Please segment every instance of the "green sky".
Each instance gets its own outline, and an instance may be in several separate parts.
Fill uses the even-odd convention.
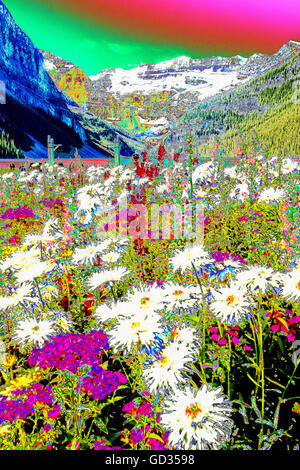
[[[159,43],[143,43],[138,39],[117,32],[104,26],[94,25],[87,21],[63,13],[37,3],[33,0],[4,0],[5,4],[12,14],[16,22],[31,39],[37,48],[49,51],[79,66],[89,75],[97,74],[102,69],[113,67],[131,68],[130,65],[139,65],[146,62],[155,63],[183,55],[198,58],[211,55],[211,53],[200,54],[187,49]]]

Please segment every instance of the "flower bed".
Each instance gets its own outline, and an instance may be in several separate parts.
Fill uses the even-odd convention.
[[[148,161],[146,153],[124,166],[91,166],[74,174],[66,168],[45,164],[35,170],[4,173],[0,178],[1,281],[0,306],[0,450],[174,450],[231,449],[259,450],[300,448],[297,421],[299,410],[298,332],[300,319],[299,196],[299,166],[288,159],[282,161],[254,152],[248,157],[242,155],[235,167],[223,168],[215,149],[211,161],[202,164],[190,154],[187,160],[175,154],[173,166],[165,167],[165,150],[161,146],[156,163]],[[161,210],[161,226],[153,215],[156,209]]]

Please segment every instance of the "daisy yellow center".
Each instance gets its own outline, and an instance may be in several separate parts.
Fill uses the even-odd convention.
[[[32,328],[32,332],[35,333],[39,331],[39,326],[36,326]]]
[[[198,413],[202,413],[202,410],[199,404],[197,403],[193,404],[190,404],[192,405],[186,407],[185,412],[185,413],[187,417],[195,419],[200,414]]]
[[[174,339],[175,337],[179,338],[179,333],[175,330],[174,329],[171,333],[171,339]]]
[[[181,290],[175,290],[173,293],[173,295],[178,296],[183,294],[183,291]]]
[[[149,304],[150,298],[148,297],[143,297],[145,298],[142,298],[140,303],[142,304],[140,305],[147,305],[148,302]]]
[[[136,329],[140,327],[141,323],[140,325],[140,322],[133,322],[131,326],[132,329]]]
[[[300,289],[300,281],[296,284],[296,287],[299,291]]]
[[[167,365],[170,361],[170,359],[168,357],[164,356],[163,355],[160,359],[160,364],[162,367]]]
[[[229,295],[231,296],[228,296],[226,301],[227,305],[228,306],[232,305],[236,299],[237,298],[233,295]]]

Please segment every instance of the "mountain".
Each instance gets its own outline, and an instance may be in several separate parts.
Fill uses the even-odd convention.
[[[85,140],[85,134],[83,129],[79,124],[77,119],[68,108],[68,104],[71,100],[62,93],[53,83],[43,66],[44,61],[43,57],[35,47],[27,35],[18,27],[9,11],[1,0],[0,1],[0,79],[5,84],[6,98],[6,104],[0,108],[2,126],[12,112],[16,102],[23,108],[32,108],[33,112],[39,110],[43,116],[47,115],[60,123],[64,124],[64,132],[67,127],[70,131],[71,140],[74,138],[82,142]]]
[[[106,69],[94,76],[88,77],[81,68],[69,62],[46,51],[40,50],[45,59],[45,67],[57,86],[66,93],[82,107],[101,119],[115,124],[133,132],[140,138],[160,135],[164,131],[187,110],[201,99],[213,95],[223,89],[229,89],[240,83],[245,77],[238,78],[239,67],[247,60],[239,56],[230,58],[222,57],[214,57],[202,59],[191,59],[187,57],[181,57],[156,64],[148,64],[128,70],[117,68]]]
[[[62,144],[61,148],[56,151],[66,156],[74,154],[75,147],[79,149],[79,154],[83,157],[111,157],[113,147],[116,136],[120,137],[121,155],[132,155],[136,149],[135,142],[113,128],[99,121],[96,125],[103,130],[103,134],[95,138],[94,133],[89,131],[90,127],[86,121],[88,117],[78,116],[79,105],[66,93],[58,88],[47,72],[47,63],[42,55],[30,39],[15,22],[5,4],[0,0],[0,82],[1,86],[0,117],[0,135],[3,130],[2,143],[0,147],[0,156],[6,155],[10,148],[13,155],[26,155],[30,157],[47,157],[47,136],[51,135],[56,143]],[[107,146],[102,149],[101,142],[106,142]]]
[[[130,131],[144,142],[157,143],[157,137],[161,138],[173,128],[176,122],[190,110],[201,102],[224,92],[233,90],[240,85],[277,67],[293,58],[299,47],[299,43],[291,41],[279,49],[275,54],[271,55],[257,53],[248,58],[239,56],[229,57],[210,57],[199,59],[194,59],[184,56],[154,64],[147,64],[127,70],[119,68],[113,68],[102,70],[96,75],[88,77],[79,67],[46,51],[41,51],[47,64],[47,69],[57,86],[64,91],[82,107],[101,119],[118,125]]]
[[[273,152],[283,150],[285,154],[300,155],[299,140],[299,103],[295,98],[299,84],[300,52],[300,43],[290,41],[268,60],[267,65],[258,54],[254,57],[248,59],[243,66],[244,72],[249,70],[249,59],[253,65],[256,76],[234,90],[219,94],[203,101],[198,105],[186,112],[177,122],[173,128],[163,140],[166,146],[173,151],[182,151],[186,146],[186,137],[192,133],[194,145],[200,154],[209,155],[218,137],[227,152],[231,152],[240,133],[250,136],[255,135]],[[267,68],[269,70],[264,73],[257,73]]]

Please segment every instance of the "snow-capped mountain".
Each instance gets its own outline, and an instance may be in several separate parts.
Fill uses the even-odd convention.
[[[246,82],[291,59],[299,49],[299,43],[290,40],[286,45],[282,46],[274,55],[256,53],[247,58],[238,55],[233,57],[210,57],[198,59],[183,56],[155,64],[145,64],[126,70],[119,68],[110,68],[101,71],[97,74],[89,77],[77,66],[50,53],[41,51],[44,56],[47,69],[56,84],[68,94],[79,104],[92,113],[101,118],[125,128],[141,138],[154,137],[168,131],[172,126],[184,113],[204,100],[224,92],[233,90],[241,84]]]
[[[190,92],[197,95],[198,100],[211,96],[221,90],[236,85],[241,80],[238,78],[241,60],[237,59],[235,64],[230,64],[228,60],[211,59],[210,63],[205,63],[201,60],[196,60],[185,57],[180,57],[173,60],[165,61],[158,64],[151,64],[141,67],[136,67],[130,70],[124,70],[120,68],[104,70],[95,76],[89,76],[93,83],[98,82],[106,86],[115,98],[124,97],[133,93],[138,93],[142,95],[164,91],[173,92],[177,94],[184,92]]]

